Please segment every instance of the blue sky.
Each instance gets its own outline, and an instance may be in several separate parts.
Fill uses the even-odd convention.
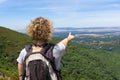
[[[13,29],[25,29],[28,24],[34,19],[41,16],[53,21],[53,24],[54,28],[61,27],[99,27],[113,27],[117,26],[120,27],[120,0],[0,0],[0,26],[4,26]]]

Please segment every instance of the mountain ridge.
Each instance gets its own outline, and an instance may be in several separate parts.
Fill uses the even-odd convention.
[[[81,28],[77,27],[54,27],[54,32],[58,32],[63,31],[63,32],[70,31],[74,31],[87,32],[103,32],[108,31],[106,32],[115,31],[120,31],[120,26],[116,27],[84,27],[86,28],[82,27]],[[27,29],[17,29],[19,30],[15,30],[15,31],[23,33],[27,33],[26,32],[25,30]]]

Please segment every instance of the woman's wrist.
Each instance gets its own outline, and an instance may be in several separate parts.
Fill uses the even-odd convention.
[[[68,42],[72,40],[73,39],[72,36],[68,36],[67,38]]]
[[[19,77],[22,77],[24,75],[20,74],[19,73]]]

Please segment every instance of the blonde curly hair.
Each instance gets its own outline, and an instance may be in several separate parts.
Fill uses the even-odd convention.
[[[50,40],[52,36],[53,30],[52,22],[42,17],[39,17],[37,18],[28,25],[26,31],[27,29],[28,36],[29,36],[34,40],[38,41],[41,40],[45,42],[49,41]]]

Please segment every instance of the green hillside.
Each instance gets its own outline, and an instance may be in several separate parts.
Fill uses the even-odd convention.
[[[62,70],[62,74],[63,80],[120,80],[120,69],[119,71],[120,63],[120,55],[118,54],[107,53],[107,52],[102,50],[98,50],[92,49],[84,45],[80,45],[74,42],[71,42],[65,52],[65,54],[62,59],[62,63],[61,66]],[[25,34],[19,33],[15,31],[2,27],[0,27],[0,76],[1,76],[2,73],[7,76],[0,77],[0,78],[0,80],[8,80],[9,77],[10,79],[11,80],[18,80],[17,73],[17,67],[16,58],[18,57],[19,53],[26,43],[27,44],[28,44],[32,42]],[[58,39],[54,38],[51,42],[52,42],[56,43],[60,41],[60,39]]]
[[[77,44],[73,43],[75,44],[70,43],[73,44],[69,46],[64,57],[63,58],[64,62],[63,60],[64,66],[62,66],[63,78],[63,80],[120,80],[120,55],[116,54],[111,54],[104,51],[87,48],[84,47],[86,46],[81,45],[81,46]]]
[[[17,71],[17,67],[15,66],[17,66],[16,62],[16,58],[17,58],[20,51],[24,46],[26,44],[30,42],[30,39],[24,34],[19,33],[15,31],[8,29],[9,28],[0,27],[0,72],[2,72],[9,76],[16,77],[14,76],[13,75],[16,75]],[[13,74],[12,76],[11,73]],[[12,78],[11,80],[13,80]]]

